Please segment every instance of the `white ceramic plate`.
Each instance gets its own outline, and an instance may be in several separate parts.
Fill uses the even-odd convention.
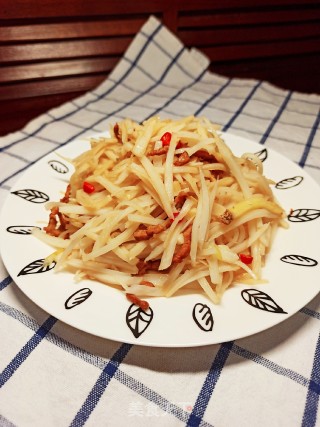
[[[200,294],[175,296],[169,299],[161,298],[149,299],[150,308],[146,313],[129,303],[123,293],[100,283],[87,280],[75,284],[72,274],[61,272],[56,273],[54,268],[45,271],[42,265],[43,259],[52,253],[52,248],[39,241],[29,233],[33,226],[42,227],[48,222],[48,213],[43,207],[47,200],[58,200],[64,192],[72,171],[70,165],[58,156],[58,152],[64,156],[73,157],[89,147],[88,141],[75,141],[43,158],[29,169],[13,188],[2,210],[0,236],[2,257],[9,273],[23,292],[42,309],[64,322],[86,332],[105,338],[123,342],[152,346],[175,347],[188,347],[219,343],[244,337],[267,329],[285,320],[309,302],[320,291],[320,259],[318,239],[320,235],[320,188],[308,174],[292,162],[275,152],[249,140],[225,133],[224,138],[234,153],[239,156],[245,152],[258,153],[264,165],[264,173],[277,183],[274,192],[280,203],[289,214],[289,230],[280,229],[262,275],[270,282],[259,287],[239,285],[227,290],[220,305],[216,306]]]

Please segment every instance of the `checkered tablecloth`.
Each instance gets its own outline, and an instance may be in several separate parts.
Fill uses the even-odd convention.
[[[219,427],[240,426],[299,426],[310,427],[320,425],[319,404],[320,382],[320,295],[292,317],[275,327],[253,336],[232,342],[196,348],[152,348],[110,341],[92,336],[66,325],[44,312],[27,298],[14,283],[0,260],[0,426],[38,427],[89,426],[213,426]],[[154,115],[175,118],[190,115],[202,115],[221,125],[223,130],[242,136],[274,149],[301,166],[320,183],[320,96],[282,90],[264,81],[229,78],[208,71],[209,60],[196,49],[189,50],[154,17],[150,17],[137,35],[121,60],[107,79],[93,91],[37,118],[21,130],[0,139],[0,202],[2,206],[12,186],[23,173],[41,157],[76,138],[107,130],[109,123],[128,117],[140,122]]]

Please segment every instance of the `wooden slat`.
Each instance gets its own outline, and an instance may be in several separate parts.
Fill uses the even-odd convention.
[[[201,50],[208,55],[211,60],[215,62],[222,61],[234,61],[240,59],[268,57],[273,57],[306,53],[319,52],[320,40],[298,40],[296,41],[287,41],[278,43],[262,44],[247,44],[226,46],[204,47]]]
[[[110,20],[82,22],[69,22],[25,25],[5,26],[0,27],[0,40],[4,42],[29,41],[29,40],[38,41],[62,39],[67,40],[67,39],[118,36],[132,35],[139,31],[146,19],[131,19],[129,22],[127,19],[117,20]]]
[[[71,58],[104,55],[111,55],[120,54],[125,51],[131,41],[131,37],[125,37],[121,38],[109,38],[94,40],[82,40],[66,41],[47,43],[30,43],[14,45],[9,45],[0,47],[0,55],[2,62],[25,61],[30,61],[48,59]]]
[[[104,74],[101,75],[72,77],[68,77],[57,79],[45,80],[27,83],[15,84],[8,84],[4,86],[0,86],[0,101],[11,99],[25,98],[55,94],[73,92],[82,92],[91,90],[104,81],[108,77]]]
[[[219,74],[231,77],[248,78],[253,78],[261,80],[265,80],[287,89],[293,89],[302,92],[309,92],[320,93],[320,78],[314,78],[315,70],[319,69],[319,54],[302,54],[304,55],[284,56],[267,58],[241,59],[234,62],[217,62],[212,65],[212,70]]]
[[[230,44],[249,43],[253,41],[255,43],[263,41],[284,40],[310,38],[320,37],[320,24],[310,23],[309,24],[281,25],[283,26],[275,25],[252,27],[228,28],[220,28],[209,30],[187,31],[178,31],[179,38],[188,46],[206,46]]]
[[[320,8],[316,9],[294,10],[274,10],[270,11],[266,10],[244,11],[240,11],[236,13],[216,13],[196,14],[192,13],[187,15],[183,15],[179,14],[177,22],[178,29],[187,28],[195,28],[214,27],[242,25],[255,25],[271,23],[273,24],[277,23],[277,24],[289,22],[293,22],[300,23],[308,21],[319,21],[320,17]]]
[[[116,2],[109,0],[97,0],[93,1],[83,0],[43,0],[40,2],[37,0],[16,0],[12,1],[4,0],[0,0],[1,19],[5,20],[10,19],[18,19],[52,17],[89,17],[103,15],[124,15],[143,14],[146,16],[152,13],[161,12],[168,9],[171,3],[167,0],[151,0],[147,1],[141,0],[121,0]]]
[[[52,62],[38,63],[9,66],[0,68],[0,82],[3,83],[26,80],[51,78],[61,76],[75,75],[99,73],[103,72],[107,74],[111,71],[119,60],[120,56],[116,57],[98,58],[88,58],[79,60],[56,61]]]
[[[209,0],[186,0],[182,1],[176,0],[177,7],[179,12],[183,11],[214,10],[220,10],[241,9],[250,8],[258,10],[269,7],[277,7],[275,8],[283,7],[287,7],[291,8],[298,5],[305,7],[309,5],[319,5],[318,0],[260,0],[258,3],[257,0],[225,0],[220,2]]]
[[[93,1],[81,0],[42,0],[40,4],[37,0],[17,0],[9,2],[6,0],[0,0],[1,19],[5,20],[10,19],[40,18],[47,17],[58,17],[62,15],[61,10],[64,17],[70,17],[81,16],[86,17],[102,15],[129,15],[142,13],[146,16],[151,13],[167,13],[173,10],[187,11],[206,10],[225,10],[237,8],[258,8],[276,6],[274,7],[286,6],[291,7],[295,5],[314,5],[318,3],[313,0],[262,0],[257,4],[257,0],[225,0],[222,2],[218,2],[210,0],[151,0],[147,1],[141,0],[123,0],[115,2],[110,0],[97,0]]]

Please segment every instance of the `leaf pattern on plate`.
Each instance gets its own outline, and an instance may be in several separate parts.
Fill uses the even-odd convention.
[[[48,161],[48,163],[51,167],[52,169],[61,174],[65,174],[69,172],[69,168],[63,163],[57,160],[50,160],[52,161]]]
[[[268,156],[268,152],[266,148],[263,149],[259,151],[254,153],[263,163],[267,158]]]
[[[92,290],[88,288],[83,288],[78,291],[74,293],[66,300],[64,305],[66,309],[71,309],[87,300],[91,295],[92,294]]]
[[[275,186],[275,188],[280,189],[288,189],[299,185],[303,181],[303,177],[301,176],[295,176],[293,177],[284,179],[278,182]]]
[[[280,260],[287,263],[296,265],[301,266],[305,266],[309,267],[316,266],[318,263],[318,261],[314,259],[305,256],[293,254],[291,255],[286,255],[281,257]]]
[[[33,229],[37,229],[41,230],[41,228],[36,226],[24,225],[15,225],[13,226],[8,226],[6,230],[10,233],[22,235],[29,235],[31,234]]]
[[[13,191],[12,194],[14,194],[30,202],[35,203],[44,203],[48,201],[49,200],[49,196],[45,193],[38,190],[30,189],[23,189],[21,190]]]
[[[287,314],[269,295],[259,290],[255,289],[245,289],[247,290],[242,290],[241,295],[245,302],[255,308],[265,311],[273,313],[278,313]]]
[[[212,331],[214,323],[214,322],[211,310],[207,305],[200,303],[196,303],[193,309],[192,315],[195,322],[200,329],[207,332]]]
[[[32,274],[44,273],[54,268],[56,264],[56,261],[52,261],[49,265],[45,263],[45,259],[39,259],[30,263],[26,266],[19,272],[18,276]]]
[[[126,322],[129,328],[137,339],[147,328],[150,324],[153,318],[153,311],[150,306],[146,311],[142,310],[141,308],[134,304],[132,304],[128,309],[126,315]]]
[[[291,211],[288,216],[288,220],[292,222],[306,222],[311,221],[317,219],[320,215],[320,210],[316,209],[307,209],[301,208],[303,209],[296,209]]]

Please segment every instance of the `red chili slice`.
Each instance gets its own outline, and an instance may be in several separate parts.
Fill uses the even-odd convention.
[[[162,147],[169,146],[171,141],[172,135],[170,132],[165,132],[160,139],[162,142]],[[176,149],[179,149],[187,146],[187,144],[180,141],[179,140],[176,146]]]
[[[161,139],[162,143],[162,146],[166,146],[170,145],[170,143],[172,135],[170,132],[165,132],[160,139]]]
[[[87,193],[88,194],[94,193],[95,189],[94,185],[86,181],[84,181],[83,184],[83,191]]]
[[[183,142],[179,141],[176,146],[177,150],[178,149],[188,146],[187,145],[186,143],[181,143]]]
[[[250,255],[244,254],[240,253],[242,254],[239,254],[239,257],[240,261],[247,265],[251,264],[253,260],[253,257]]]
[[[170,219],[171,223],[173,222],[175,218],[179,215],[180,212],[173,212],[173,218]],[[178,222],[180,223],[182,220],[182,219]]]

